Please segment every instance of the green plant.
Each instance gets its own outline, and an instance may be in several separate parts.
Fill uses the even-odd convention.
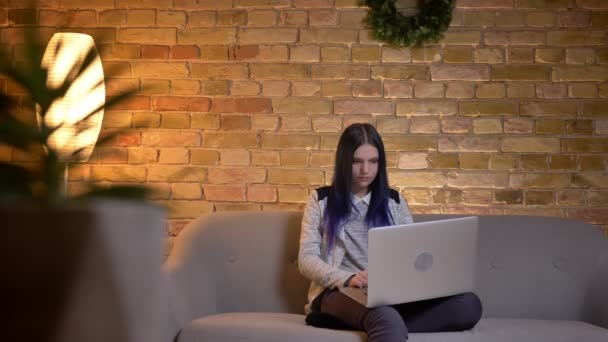
[[[5,47],[0,48],[0,73],[25,90],[25,96],[21,97],[11,96],[4,92],[0,92],[0,144],[27,155],[32,162],[23,163],[7,162],[0,162],[0,201],[19,200],[50,204],[57,204],[68,201],[104,197],[130,199],[144,199],[150,191],[146,187],[140,186],[121,185],[113,186],[100,186],[88,181],[86,190],[70,199],[63,189],[65,169],[73,165],[61,159],[58,152],[49,143],[49,138],[61,125],[52,126],[47,124],[44,119],[53,103],[64,96],[78,77],[84,73],[98,55],[97,49],[91,49],[81,65],[74,65],[63,83],[55,87],[48,86],[48,70],[41,63],[44,52],[38,32],[34,27],[25,30],[24,60],[17,63],[11,57],[10,51]],[[107,100],[102,106],[93,110],[75,125],[78,133],[84,131],[90,126],[89,122],[93,114],[102,108],[109,107],[130,97],[136,90],[127,90]],[[102,137],[95,145],[101,145],[115,137],[120,131]],[[74,151],[73,156],[77,157],[82,150]],[[38,106],[39,120],[36,115],[35,106]]]
[[[407,17],[400,13],[395,6],[396,0],[360,0],[358,4],[370,7],[364,21],[371,30],[374,38],[384,41],[393,46],[414,46],[418,47],[427,42],[436,42],[442,38],[444,33],[448,28],[452,20],[452,11],[454,7],[455,0],[426,0],[422,1],[423,5],[418,15]]]

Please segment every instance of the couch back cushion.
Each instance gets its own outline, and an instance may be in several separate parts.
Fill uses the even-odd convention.
[[[184,306],[196,306],[197,297],[205,296],[207,309],[191,308],[192,314],[208,312],[212,300],[215,306],[211,311],[220,312],[248,311],[257,312],[283,312],[302,313],[309,282],[299,274],[297,266],[298,241],[302,214],[298,212],[247,212],[211,214],[191,223],[179,236],[168,261],[178,279],[198,279],[199,285],[181,285],[176,295],[183,297]],[[480,221],[477,293],[482,299],[485,317],[507,317],[557,319],[583,319],[586,297],[602,249],[608,249],[608,239],[592,226],[578,221],[547,217],[515,216],[481,216]],[[448,215],[414,215],[415,222],[456,217]],[[199,291],[193,295],[186,292]]]
[[[177,300],[173,300],[196,316],[204,313],[244,311],[259,312],[303,312],[309,282],[298,271],[297,261],[300,227],[303,213],[297,212],[242,212],[238,213],[218,213],[204,216],[189,224],[180,234],[165,265],[173,282],[171,291],[176,291]],[[200,308],[196,305],[204,305],[208,308]]]
[[[479,223],[477,279],[477,293],[482,300],[485,317],[494,317],[548,319],[587,320],[592,313],[588,312],[593,305],[589,303],[597,293],[590,291],[596,284],[597,275],[601,274],[600,261],[608,256],[608,238],[597,228],[581,221],[552,217],[528,216],[480,216]],[[418,215],[413,218],[416,222],[455,217],[446,215]]]

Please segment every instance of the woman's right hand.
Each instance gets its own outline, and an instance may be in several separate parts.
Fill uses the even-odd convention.
[[[350,280],[348,285],[349,287],[353,287],[364,288],[368,286],[368,272],[367,270],[363,270],[354,275]]]

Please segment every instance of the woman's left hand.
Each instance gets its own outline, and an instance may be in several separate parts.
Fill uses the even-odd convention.
[[[367,287],[368,283],[368,270],[364,270],[359,272],[354,276],[350,279],[348,286],[353,287],[363,288]]]

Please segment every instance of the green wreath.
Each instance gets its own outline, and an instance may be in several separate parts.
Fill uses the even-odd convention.
[[[364,5],[370,7],[364,21],[373,32],[374,38],[384,41],[394,46],[402,45],[407,46],[420,46],[426,42],[436,42],[443,38],[443,32],[447,30],[452,20],[452,11],[454,7],[455,0],[423,0],[424,4],[418,15],[409,17],[404,16],[396,9],[395,4],[396,0],[360,0],[360,5]]]

